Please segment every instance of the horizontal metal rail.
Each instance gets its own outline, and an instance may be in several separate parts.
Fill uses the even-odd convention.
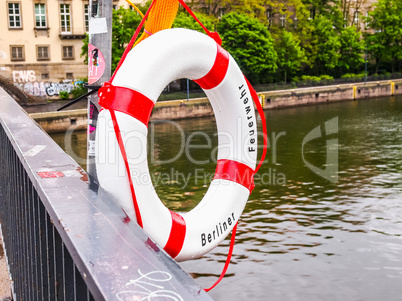
[[[209,296],[158,246],[151,240],[135,222],[129,221],[121,208],[102,190],[95,191],[89,188],[87,175],[78,164],[67,155],[21,108],[4,90],[0,88],[0,220],[5,249],[13,284],[13,292],[15,300],[211,300]]]

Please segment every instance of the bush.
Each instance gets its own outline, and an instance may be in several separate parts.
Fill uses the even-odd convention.
[[[347,73],[341,76],[341,78],[348,79],[361,79],[365,77],[365,73],[363,72],[359,74],[351,73]]]
[[[321,81],[321,78],[319,77],[313,76],[303,75],[301,78],[302,81],[305,82],[316,82]]]
[[[304,75],[300,77],[296,76],[292,78],[292,84],[297,82],[302,85],[307,85],[315,83],[323,82],[323,83],[327,84],[333,81],[335,79],[331,76],[327,75],[316,76]]]
[[[329,81],[327,82],[332,81],[335,79],[331,76],[329,75],[321,75],[320,78],[322,80]]]
[[[386,79],[392,78],[391,77],[391,73],[390,72],[386,72],[383,74],[383,78]]]
[[[73,98],[77,98],[82,95],[88,92],[88,90],[87,89],[83,87],[85,80],[86,79],[82,79],[75,83],[74,88],[72,91]]]
[[[69,98],[69,93],[66,91],[60,91],[59,95],[60,99],[61,99],[65,100]]]

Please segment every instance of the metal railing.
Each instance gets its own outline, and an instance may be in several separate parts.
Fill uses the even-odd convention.
[[[87,176],[80,166],[59,148],[53,141],[19,106],[4,90],[0,88],[0,216],[1,230],[10,273],[13,280],[13,294],[15,300],[203,300],[210,300],[209,296],[161,249],[142,231],[135,222],[129,221],[121,208],[101,188],[97,191],[89,188]]]

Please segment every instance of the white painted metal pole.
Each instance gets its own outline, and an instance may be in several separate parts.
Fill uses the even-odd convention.
[[[88,84],[99,86],[110,79],[111,75],[111,57],[112,53],[111,49],[112,31],[112,11],[113,9],[111,0],[89,0],[89,34],[88,57]],[[95,137],[98,113],[99,113],[98,97],[97,92],[88,97],[88,119],[87,170],[90,180],[90,185],[97,188],[97,178],[95,160]]]

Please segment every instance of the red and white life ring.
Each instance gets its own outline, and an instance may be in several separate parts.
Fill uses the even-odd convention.
[[[104,108],[99,114],[96,138],[96,165],[99,184],[116,199],[131,219],[136,219],[136,212],[133,203],[133,194],[137,201],[143,229],[177,261],[181,261],[200,257],[215,247],[227,236],[238,221],[248,199],[252,187],[257,155],[257,131],[255,111],[252,98],[246,80],[232,56],[209,37],[196,31],[184,29],[170,29],[156,33],[133,48],[116,74],[111,85],[102,88],[99,93],[100,103]],[[171,82],[180,78],[188,78],[194,80],[202,87],[209,99],[214,111],[218,132],[218,161],[215,176],[203,199],[194,209],[186,213],[174,213],[165,207],[156,193],[151,181],[140,181],[145,178],[150,179],[147,158],[147,126],[154,104],[165,87]],[[121,142],[125,147],[127,167],[125,165],[116,135],[112,134],[117,126],[112,121],[113,114],[121,133]],[[131,189],[127,169],[129,168],[133,185]]]

